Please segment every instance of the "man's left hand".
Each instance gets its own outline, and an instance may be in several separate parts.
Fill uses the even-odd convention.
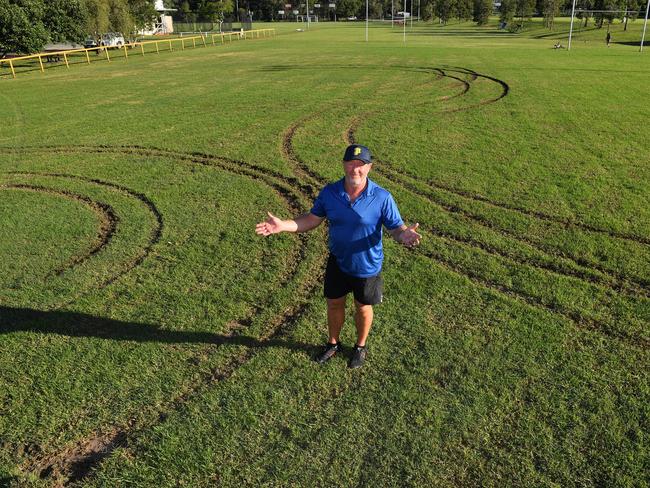
[[[397,241],[409,248],[411,248],[419,244],[422,236],[417,232],[418,226],[419,228],[419,223],[417,223],[412,226],[403,228],[397,237]]]

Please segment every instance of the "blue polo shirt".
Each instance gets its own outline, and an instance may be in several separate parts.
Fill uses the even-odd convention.
[[[314,202],[311,213],[321,218],[327,218],[329,225],[329,251],[336,257],[339,267],[344,273],[356,277],[365,278],[377,275],[381,270],[383,260],[382,225],[391,230],[400,226],[403,222],[396,204],[390,193],[369,179],[366,188],[352,204],[344,188],[344,178],[324,187]]]

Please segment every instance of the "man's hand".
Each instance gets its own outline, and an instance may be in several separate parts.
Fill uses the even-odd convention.
[[[284,230],[283,221],[273,215],[269,212],[267,212],[269,217],[266,221],[257,224],[255,230],[258,235],[267,236],[281,232]]]
[[[400,243],[404,245],[409,248],[411,248],[419,244],[422,236],[416,232],[419,226],[419,223],[417,223],[412,226],[408,227],[405,226],[401,228],[395,229],[396,233],[392,234],[395,239]]]

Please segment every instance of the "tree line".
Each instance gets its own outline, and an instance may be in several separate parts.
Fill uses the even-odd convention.
[[[105,32],[120,32],[130,36],[154,22],[157,16],[153,0],[0,0],[0,59],[9,53],[26,54],[40,51],[46,43],[64,41],[81,42],[88,35],[96,37]],[[305,14],[306,0],[164,0],[165,7],[175,9],[173,15],[176,21],[193,22],[218,22],[252,16],[254,20],[276,21],[284,17],[278,11],[297,10]],[[394,13],[405,10],[420,15],[425,20],[436,19],[444,25],[453,20],[474,22],[484,26],[495,12],[493,0],[414,0],[413,6],[406,0],[368,0],[369,18],[389,18]],[[535,14],[543,15],[546,28],[553,29],[555,17],[571,8],[572,0],[502,0],[498,12],[502,26],[517,31]],[[626,29],[628,20],[638,16],[643,0],[577,0],[578,8],[619,12],[582,13],[576,15],[586,27],[590,19],[598,29],[617,18],[624,20]],[[366,0],[310,0],[310,11],[324,19],[330,16],[365,18]]]
[[[152,0],[0,0],[0,60],[9,53],[20,54],[28,54],[40,51],[48,42],[81,42],[88,36],[96,36],[108,32],[120,32],[129,35],[134,33],[155,21],[157,14]]]

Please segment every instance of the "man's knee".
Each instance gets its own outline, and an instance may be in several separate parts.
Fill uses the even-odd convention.
[[[339,298],[333,299],[327,299],[327,305],[328,309],[333,310],[338,310],[345,309],[346,303],[346,296],[344,296]]]
[[[373,308],[373,305],[364,304],[360,302],[355,299],[355,306],[358,311],[362,313],[367,312],[371,312]]]

